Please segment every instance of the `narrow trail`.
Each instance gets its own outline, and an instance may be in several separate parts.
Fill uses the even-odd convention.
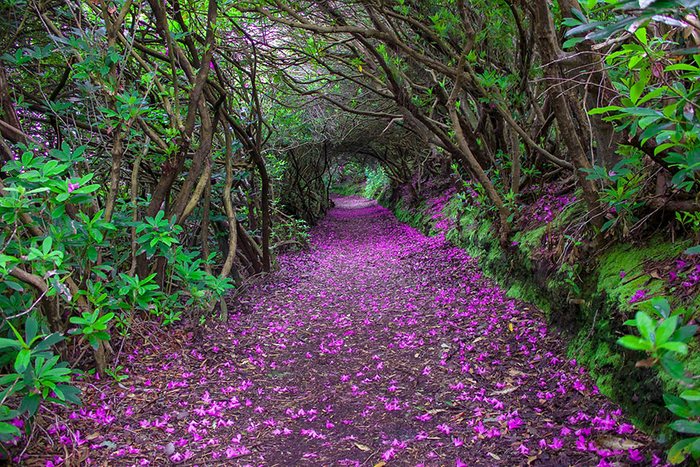
[[[86,407],[73,413],[68,425],[57,423],[49,428],[56,445],[32,449],[30,460],[53,455],[112,465],[367,465],[606,465],[651,464],[647,437],[635,431],[615,406],[599,395],[583,369],[565,358],[559,336],[548,333],[539,312],[505,297],[504,291],[482,275],[475,261],[440,237],[429,238],[397,221],[390,212],[366,200],[345,197],[314,231],[310,250],[280,257],[280,270],[242,295],[230,308],[237,310],[225,327],[215,322],[206,333],[174,332],[160,345],[146,338],[146,347],[130,352],[125,362],[129,376],[122,388],[103,382],[86,384]]]

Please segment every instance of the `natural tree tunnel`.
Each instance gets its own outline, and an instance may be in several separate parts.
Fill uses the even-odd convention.
[[[700,2],[696,0],[452,0],[440,2],[405,0],[293,1],[279,0],[0,0],[0,459],[31,465],[156,464],[305,463],[465,465],[601,465],[656,462],[664,449],[671,464],[700,458],[696,323],[700,286],[700,111]],[[339,382],[327,369],[348,367]]]

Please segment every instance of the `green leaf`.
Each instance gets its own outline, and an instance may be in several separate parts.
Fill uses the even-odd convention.
[[[110,312],[99,318],[98,322],[102,324],[106,324],[107,323],[112,319],[113,319],[115,315],[113,312]]]
[[[671,412],[679,417],[684,418],[688,418],[692,416],[692,411],[689,406],[687,402],[679,397],[669,394],[663,394],[663,398],[665,403],[666,408]]]
[[[107,332],[103,331],[99,331],[95,333],[94,334],[94,335],[97,339],[105,341],[109,341],[110,340],[110,336]]]
[[[22,348],[22,344],[19,341],[7,338],[0,338],[0,350],[10,347],[18,350]]]
[[[669,427],[675,431],[682,433],[691,434],[700,434],[700,422],[698,422],[687,420],[677,420],[668,425]]]
[[[695,255],[700,254],[700,245],[696,245],[685,250],[684,253],[684,254],[691,255]]]
[[[23,337],[15,327],[10,321],[7,321],[7,324],[11,329],[17,340],[22,346],[23,347],[27,347],[27,343],[24,341]]]
[[[569,27],[574,27],[579,25],[583,23],[579,20],[572,18],[568,17],[570,18],[564,18],[562,21],[562,25]]]
[[[623,113],[630,115],[643,117],[648,116],[663,116],[663,114],[657,110],[641,107],[626,107],[619,110]]]
[[[20,436],[21,432],[17,427],[9,423],[4,422],[0,422],[0,439],[5,441],[9,441],[15,437]]]
[[[688,379],[685,375],[685,369],[682,363],[677,360],[671,352],[667,352],[660,358],[660,363],[663,369],[673,378],[680,381],[687,381]]]
[[[694,389],[690,389],[683,391],[680,395],[681,398],[688,401],[692,401],[695,402],[700,401],[700,390]]]
[[[666,72],[671,71],[688,71],[693,72],[700,73],[700,68],[697,67],[689,64],[680,63],[678,64],[674,64],[666,67],[665,70]]]
[[[586,39],[582,37],[575,37],[573,38],[568,39],[561,45],[564,50],[572,48],[576,45],[584,41]]]
[[[11,280],[7,279],[3,279],[4,281],[4,285],[5,285],[9,288],[18,292],[23,292],[24,288],[21,284]]]
[[[679,441],[672,446],[668,452],[668,456],[667,458],[669,462],[675,465],[681,463],[685,460],[689,453],[690,447],[694,441],[692,438],[690,439],[684,439]]]
[[[641,118],[638,122],[638,126],[642,129],[646,129],[652,124],[656,122],[662,118],[661,116],[648,116],[650,117],[645,117]],[[648,130],[653,133],[652,136],[659,132],[657,132],[652,129]]]
[[[632,350],[652,351],[654,345],[649,341],[636,336],[628,335],[621,337],[617,342],[617,344]]]
[[[587,22],[588,19],[586,17],[578,8],[571,8],[571,12],[575,18],[582,22],[583,23]]]
[[[98,253],[96,249],[93,245],[91,245],[87,248],[86,253],[86,255],[89,260],[93,262],[96,262],[98,258]]]
[[[630,88],[630,99],[634,105],[638,105],[637,104],[649,80],[650,74],[648,70],[643,70],[640,74],[639,80]],[[661,116],[657,116],[658,119]]]
[[[99,346],[99,338],[93,334],[89,334],[88,336],[87,334],[88,341],[93,348],[94,350],[98,350]]]
[[[657,347],[666,344],[670,337],[672,336],[676,329],[678,324],[678,316],[671,316],[673,317],[666,318],[658,327],[655,332],[655,336],[656,342]]]
[[[50,253],[52,247],[53,241],[52,237],[46,237],[43,242],[42,245],[42,251],[44,255],[48,255],[48,253]]]
[[[98,184],[89,184],[91,185],[82,186],[73,191],[73,194],[88,194],[96,191],[102,186]]]
[[[672,338],[676,341],[687,343],[695,334],[697,332],[698,326],[696,325],[685,325],[678,329]]]
[[[52,333],[44,338],[35,348],[36,351],[48,350],[50,348],[54,345],[62,341],[65,338],[61,334],[57,333]]]
[[[59,384],[56,389],[60,389],[63,392],[66,402],[72,403],[77,405],[81,405],[81,401],[79,397],[78,397],[81,392],[80,389],[76,388],[75,386]]]
[[[19,373],[24,372],[30,364],[31,354],[31,350],[24,348],[18,354],[15,361],[14,366],[15,370]]]
[[[57,398],[61,401],[65,401],[65,396],[63,392],[58,386],[54,386],[53,388],[53,392],[56,394]]]
[[[18,411],[22,413],[25,412],[29,413],[30,417],[34,415],[38,409],[41,401],[41,396],[38,394],[30,394],[25,396],[22,400]]]
[[[642,54],[634,54],[636,55],[632,55],[627,64],[629,69],[631,70],[635,68],[639,63],[643,62],[646,58],[646,56]]]
[[[667,342],[657,347],[657,348],[668,350],[679,353],[685,356],[688,352],[688,348],[686,344],[679,342]]]
[[[649,302],[652,307],[664,318],[668,318],[671,313],[671,309],[670,305],[668,301],[665,297],[654,297]]]
[[[642,336],[647,340],[654,342],[654,331],[656,327],[655,322],[649,315],[642,311],[638,311],[635,316],[637,324],[637,328]]]
[[[31,343],[37,335],[38,329],[38,323],[35,317],[33,315],[28,317],[25,323],[25,334],[26,342],[31,345]]]
[[[649,101],[649,100],[657,98],[662,96],[668,89],[665,85],[660,87],[656,88],[651,91],[645,95],[638,101],[637,105],[641,105]]]
[[[604,107],[600,107],[592,109],[587,113],[590,115],[597,115],[606,113],[614,111],[619,111],[623,109],[623,107],[617,106],[608,106]]]
[[[567,31],[566,36],[568,37],[581,34],[586,33],[599,27],[600,23],[598,22],[594,22],[592,23],[582,24],[578,25]]]

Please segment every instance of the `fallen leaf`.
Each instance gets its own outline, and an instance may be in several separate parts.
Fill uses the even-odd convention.
[[[371,450],[371,448],[365,445],[358,443],[354,443],[355,447],[356,447],[362,451],[364,451],[366,452]]]
[[[657,279],[662,279],[664,278],[662,274],[657,270],[654,270],[649,273],[649,274],[652,278]]]
[[[111,450],[113,450],[117,448],[117,445],[114,443],[110,441],[104,441],[98,445],[101,446]]]
[[[657,362],[658,360],[655,358],[650,358],[638,361],[635,363],[635,367],[640,368],[650,368],[654,366]]]
[[[623,450],[636,449],[643,446],[643,444],[636,441],[618,437],[610,436],[601,436],[595,439],[595,443],[600,447],[605,448],[616,450]]]
[[[513,386],[515,387],[508,388],[498,391],[491,393],[491,396],[497,395],[501,395],[508,394],[518,389],[518,386]]]

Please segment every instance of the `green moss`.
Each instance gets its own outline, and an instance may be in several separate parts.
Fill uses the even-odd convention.
[[[518,249],[524,254],[528,256],[537,248],[541,245],[541,241],[546,231],[547,227],[545,224],[532,230],[522,231],[515,234],[514,241],[518,242]]]
[[[508,289],[506,295],[511,298],[535,304],[539,309],[543,311],[546,317],[550,316],[552,311],[550,303],[545,299],[544,299],[540,289],[531,283],[524,281],[514,281]]]
[[[583,195],[581,191],[577,190],[575,194],[578,201],[572,203],[568,205],[554,218],[550,224],[553,229],[557,229],[574,223],[585,222],[585,220],[580,220],[578,218],[585,219],[587,214],[587,208],[585,203],[583,200]]]
[[[599,259],[596,289],[597,293],[604,294],[623,311],[630,311],[629,299],[634,295],[637,290],[643,289],[647,291],[647,297],[663,291],[664,281],[652,278],[643,272],[644,262],[651,260],[658,261],[674,257],[681,253],[687,246],[687,242],[669,243],[660,238],[654,238],[646,245],[633,245],[627,244],[615,245],[603,252]],[[620,273],[624,271],[624,278]]]

